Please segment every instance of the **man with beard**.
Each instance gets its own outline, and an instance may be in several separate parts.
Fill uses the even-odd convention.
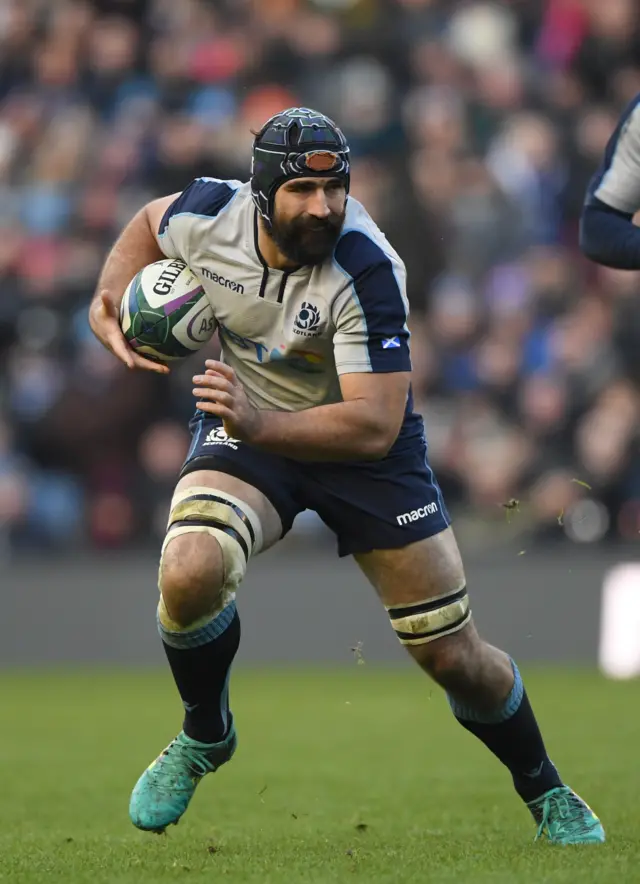
[[[139,778],[130,800],[130,818],[138,828],[158,832],[181,819],[201,778],[231,759],[236,747],[236,733],[229,705],[229,672],[241,638],[235,595],[250,558],[280,540],[303,509],[314,510],[337,536],[339,556],[352,555],[378,593],[398,637],[418,664],[446,690],[455,717],[503,762],[539,827],[555,843],[593,843],[605,840],[601,824],[586,804],[561,780],[547,753],[515,662],[480,639],[472,621],[463,568],[442,495],[428,462],[422,418],[412,408],[404,265],[362,206],[349,195],[349,149],[341,130],[322,113],[294,107],[270,119],[255,136],[250,184],[199,178],[181,194],[152,202],[131,221],[107,259],[91,309],[91,325],[98,338],[129,366],[166,371],[128,349],[117,323],[117,309],[127,283],[143,266],[163,256],[182,259],[202,281],[219,324],[224,361],[207,361],[205,372],[194,377],[197,410],[191,424],[193,440],[174,495],[160,566],[159,631],[185,711],[182,731]]]

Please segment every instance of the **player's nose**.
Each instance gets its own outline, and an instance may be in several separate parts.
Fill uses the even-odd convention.
[[[323,189],[318,188],[310,198],[307,208],[308,214],[317,218],[326,218],[332,213]]]

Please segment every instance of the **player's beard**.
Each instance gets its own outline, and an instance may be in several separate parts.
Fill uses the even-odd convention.
[[[280,251],[295,264],[303,266],[314,266],[322,263],[331,256],[339,238],[345,217],[346,208],[342,213],[332,213],[324,220],[306,214],[287,220],[281,220],[276,217],[271,222],[269,233]]]

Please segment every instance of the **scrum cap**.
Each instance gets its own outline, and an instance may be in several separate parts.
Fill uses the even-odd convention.
[[[330,118],[312,109],[295,107],[288,109],[270,118],[255,136],[252,154],[251,185],[253,199],[261,215],[270,223],[272,217],[275,195],[279,186],[287,180],[303,177],[336,177],[343,181],[346,191],[349,191],[349,148],[345,137],[342,132]]]

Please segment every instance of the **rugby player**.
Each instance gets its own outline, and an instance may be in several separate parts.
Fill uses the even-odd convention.
[[[597,263],[619,269],[640,270],[640,229],[633,224],[633,216],[640,208],[640,94],[625,109],[608,143],[600,166],[589,184],[583,209],[580,228],[580,246],[584,254]]]
[[[197,179],[182,192],[149,203],[128,223],[107,259],[90,310],[92,328],[99,339],[130,367],[167,371],[128,349],[118,326],[118,307],[129,280],[144,266],[165,256],[183,260],[200,277],[218,320],[224,361],[209,360],[193,381],[197,409],[191,423],[192,443],[175,490],[159,570],[158,628],[185,711],[182,731],[138,779],[130,800],[130,820],[141,829],[159,832],[182,817],[201,778],[232,759],[237,735],[229,705],[229,673],[241,636],[235,597],[250,558],[279,541],[303,509],[314,509],[336,536],[339,556],[352,555],[381,598],[398,638],[421,668],[446,691],[454,717],[507,767],[541,834],[558,844],[603,842],[604,830],[591,809],[561,779],[547,752],[515,661],[480,638],[472,620],[463,567],[445,503],[429,463],[422,419],[413,411],[404,264],[357,199],[349,196],[349,149],[343,133],[328,117],[307,108],[291,108],[269,119],[255,137],[250,182]]]

